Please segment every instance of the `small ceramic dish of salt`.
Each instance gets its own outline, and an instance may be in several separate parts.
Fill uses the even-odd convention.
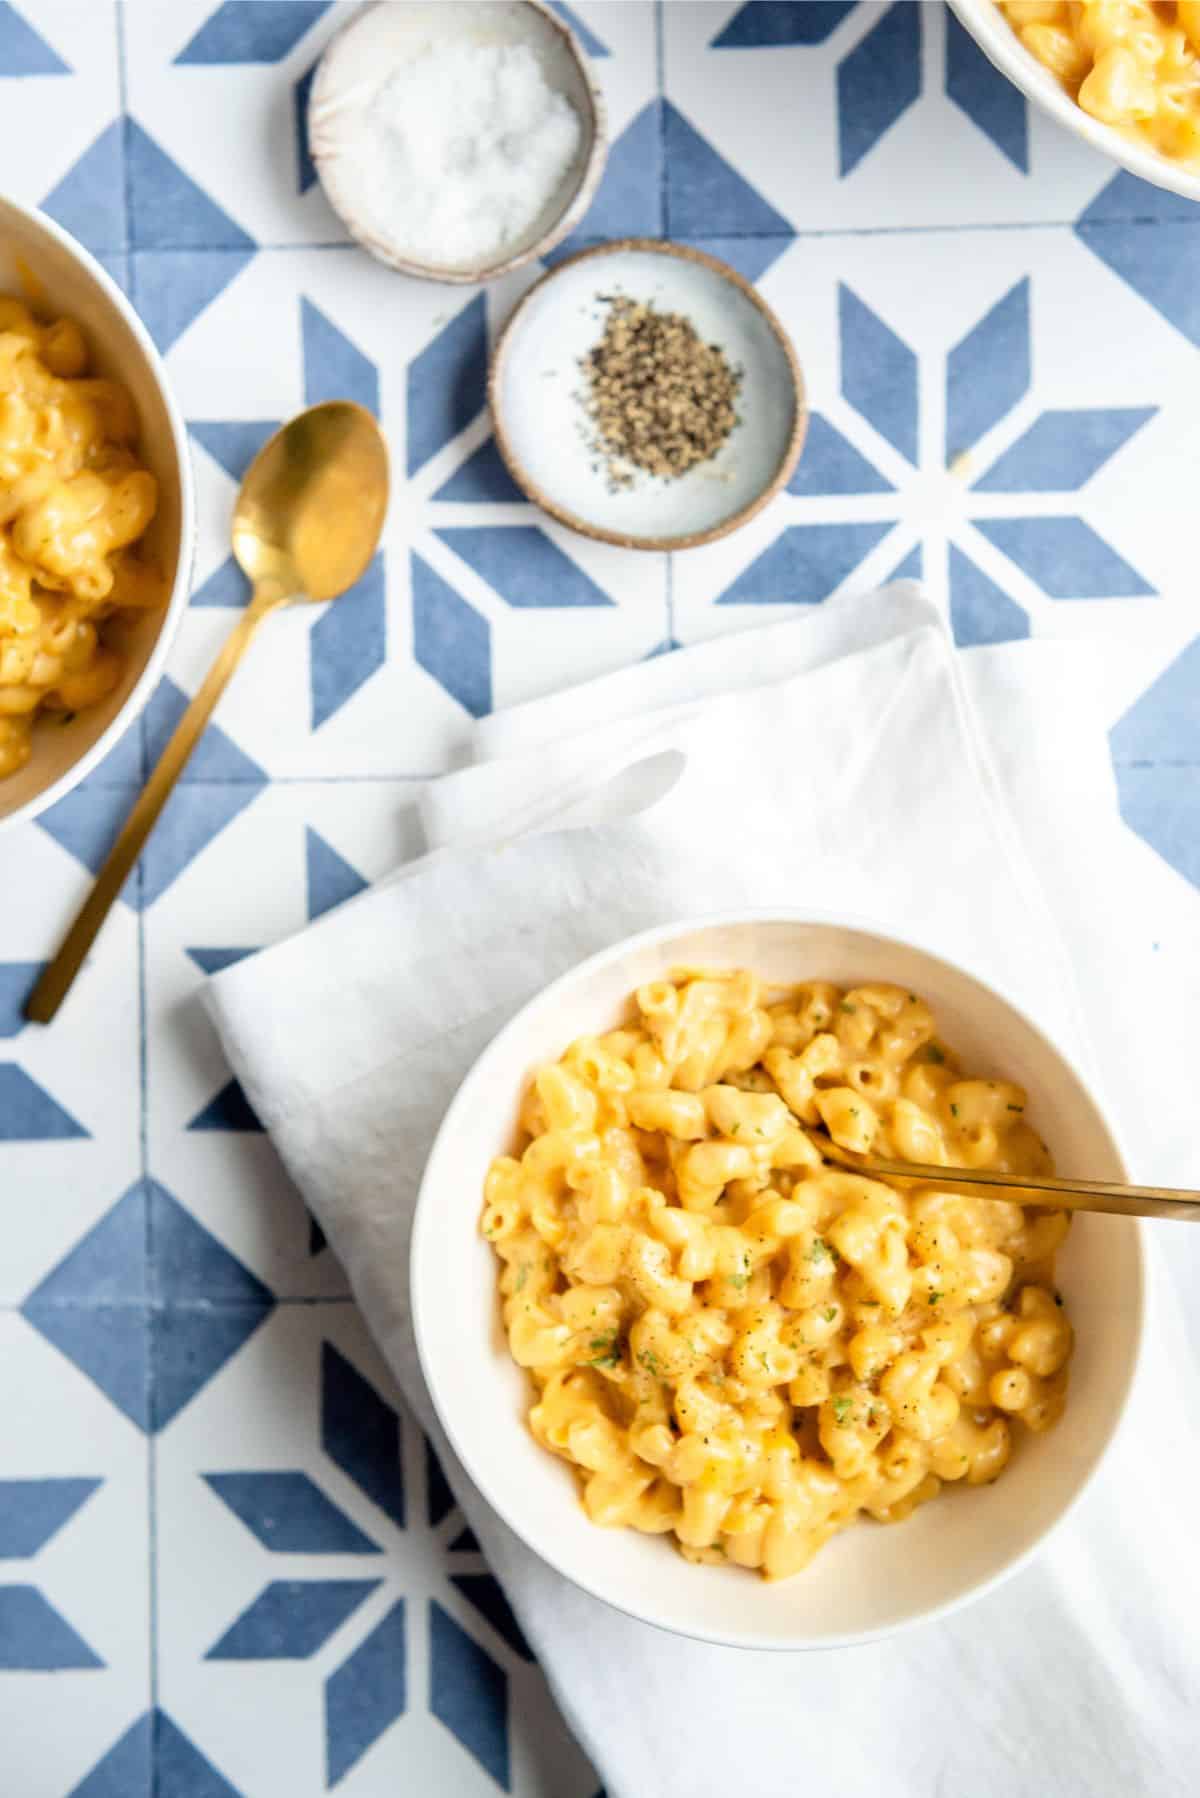
[[[310,148],[326,196],[352,235],[380,260],[408,275],[444,282],[479,283],[506,273],[550,249],[579,223],[601,178],[606,152],[603,106],[581,47],[569,27],[540,0],[378,0],[360,10],[329,44],[311,89],[308,118]]]
[[[585,536],[630,548],[674,551],[711,543],[748,523],[790,482],[808,425],[803,379],[796,353],[781,322],[759,293],[731,266],[689,245],[649,239],[627,239],[582,250],[553,267],[518,303],[498,341],[489,372],[489,396],[497,447],[517,486],[550,516]]]

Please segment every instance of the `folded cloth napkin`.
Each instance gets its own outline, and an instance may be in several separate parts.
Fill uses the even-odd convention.
[[[1185,1175],[1192,1106],[1171,1110],[1164,1068],[1189,1025],[1175,994],[1156,994],[1120,920],[1128,896],[1106,742],[1083,645],[1038,642],[956,653],[938,613],[911,582],[860,601],[830,604],[802,618],[674,654],[484,722],[474,765],[428,786],[420,803],[429,852],[300,935],[216,977],[208,998],[234,1070],[344,1266],[371,1328],[421,1421],[569,1720],[614,1798],[693,1798],[971,1794],[976,1798],[1167,1798],[1195,1790],[1195,1705],[1200,1696],[1200,1559],[1186,1518],[1200,1479],[1195,1367],[1161,1278],[1145,1367],[1117,1447],[1076,1512],[1030,1569],[952,1619],[862,1648],[794,1656],[715,1649],[641,1626],[570,1586],[526,1549],[476,1494],[438,1429],[419,1371],[408,1318],[406,1247],[423,1161],[451,1095],[479,1051],[520,1004],[586,955],[646,926],[720,909],[774,904],[867,914],[931,940],[1004,986],[1106,1084],[1135,1152],[1153,1120],[1156,1173]]]

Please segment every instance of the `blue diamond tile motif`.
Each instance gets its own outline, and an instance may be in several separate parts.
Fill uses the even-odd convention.
[[[428,1521],[431,1528],[435,1528],[455,1507],[456,1501],[431,1442],[426,1437],[425,1446],[426,1480]]]
[[[141,1306],[148,1298],[145,1265],[147,1230],[147,1198],[143,1182],[135,1183],[42,1281],[24,1305],[25,1315],[40,1325],[39,1318],[30,1314],[46,1309],[88,1304]]]
[[[1200,704],[1196,701],[1200,690],[1200,638],[1196,639],[1166,668],[1117,723],[1111,734],[1112,751],[1118,760],[1200,765]]]
[[[240,484],[257,454],[272,435],[280,428],[281,420],[189,420],[189,431],[235,484]]]
[[[949,549],[950,613],[955,641],[964,646],[999,643],[1029,637],[1030,627],[1027,613],[986,575],[956,546],[951,544]]]
[[[657,98],[647,103],[610,146],[601,182],[579,227],[544,259],[550,263],[560,261],[583,241],[622,236],[661,236],[664,231],[664,125],[663,102]]]
[[[218,296],[226,290],[253,260],[255,251],[215,249],[178,252],[141,252],[132,257],[132,297],[159,350],[165,354]]]
[[[718,605],[747,604],[816,604],[826,599],[893,528],[892,522],[867,522],[859,523],[796,525],[785,530],[776,541],[758,556],[716,601]]]
[[[508,1679],[503,1669],[477,1644],[435,1600],[430,1603],[430,1709],[489,1774],[507,1791],[510,1785],[510,1762],[508,1724]]]
[[[147,1309],[141,1305],[92,1301],[61,1304],[43,1297],[41,1288],[24,1303],[21,1311],[28,1322],[87,1378],[137,1427],[147,1432],[151,1426],[150,1355],[150,1323]]]
[[[367,889],[368,882],[310,826],[306,831],[307,912],[311,921]]]
[[[230,554],[191,595],[190,603],[192,607],[207,608],[243,608],[247,603],[253,589],[234,557]]]
[[[1050,409],[1042,412],[1022,435],[974,485],[975,490],[988,492],[1055,491],[1078,491],[1156,413],[1157,407],[1132,408]]]
[[[253,250],[255,241],[189,176],[166,153],[133,118],[126,117],[126,173],[131,202],[132,242],[136,249]]]
[[[67,1140],[88,1138],[92,1134],[16,1063],[0,1062],[0,1142]]]
[[[215,299],[219,296],[254,259],[254,250],[142,251],[129,257],[129,294],[160,351],[165,355]]]
[[[153,1785],[153,1730],[151,1714],[147,1713],[134,1723],[70,1793],[68,1798],[132,1798],[138,1794],[151,1793]]]
[[[28,1585],[0,1585],[0,1671],[54,1672],[102,1668],[104,1663],[67,1621],[35,1587]]]
[[[257,952],[255,948],[213,947],[196,947],[185,950],[189,957],[205,974],[214,974]]]
[[[0,1560],[32,1558],[60,1530],[103,1482],[94,1478],[58,1477],[54,1478],[0,1479]]]
[[[491,641],[490,623],[421,558],[414,553],[410,558],[413,618],[413,653],[418,664],[473,717],[483,717],[492,709]]]
[[[1027,517],[1007,519],[975,519],[975,527],[1030,577],[1052,599],[1094,599],[1139,597],[1153,594],[1155,590],[1080,517]]]
[[[501,1587],[491,1574],[451,1574],[451,1582],[480,1613],[517,1654],[532,1663],[534,1656]]]
[[[328,11],[333,0],[225,0],[173,60],[181,65],[275,64],[287,56],[308,30]]]
[[[514,608],[529,609],[612,606],[614,602],[540,527],[530,526],[445,527],[436,534]]]
[[[1025,276],[950,351],[947,360],[946,407],[946,438],[948,458],[969,448],[1013,408],[1029,389],[1031,374],[1030,326],[1030,282]]]
[[[244,1305],[265,1315],[275,1303],[268,1289],[156,1180],[145,1182],[148,1211],[148,1235],[154,1298],[169,1307],[196,1304]]]
[[[381,1550],[325,1493],[308,1475],[300,1471],[222,1472],[203,1475],[210,1488],[270,1552],[298,1554],[376,1554]]]
[[[922,30],[920,0],[896,0],[839,65],[837,72],[839,164],[842,177],[850,174],[921,95],[921,64]]]
[[[511,477],[493,438],[489,437],[454,473],[433,496],[436,500],[463,503],[521,502],[525,497]]]
[[[330,1458],[399,1528],[405,1527],[405,1509],[399,1419],[395,1410],[331,1343],[322,1344],[321,1379],[322,1448]]]
[[[384,555],[377,554],[360,580],[333,604],[325,608],[312,630],[310,642],[310,692],[312,729],[318,730],[354,696],[386,660],[386,583]]]
[[[234,1077],[190,1121],[186,1127],[190,1131],[213,1131],[262,1133],[263,1127],[250,1105],[239,1082]]]
[[[607,46],[598,38],[576,11],[562,0],[549,0],[550,7],[575,34],[587,55],[593,58],[607,58],[611,53]]]
[[[58,75],[71,74],[71,68],[33,27],[19,10],[7,0],[0,0],[0,72],[6,77]]]
[[[822,413],[810,413],[801,459],[788,485],[788,492],[805,497],[874,493],[892,491],[893,486]]]
[[[809,46],[824,43],[846,16],[854,10],[856,0],[746,0],[710,42],[715,49],[765,48],[798,45]]]
[[[670,235],[794,235],[791,223],[763,198],[745,177],[734,168],[675,106],[665,101],[663,119],[667,182],[668,223]]]
[[[1092,225],[1086,213],[1075,229],[1080,241],[1193,345],[1200,348],[1200,284],[1196,272],[1197,250],[1194,223],[1196,208],[1192,206],[1188,223],[1157,223],[1151,232],[1138,223]]]
[[[399,1600],[347,1659],[325,1682],[326,1779],[328,1787],[336,1786],[401,1715],[407,1706],[407,1656],[404,1600]]]
[[[156,1710],[153,1725],[155,1791],[163,1798],[233,1798],[250,1798],[249,1794],[243,1795],[217,1771],[211,1763],[165,1713]]]
[[[1016,85],[1000,73],[953,13],[946,11],[946,93],[1023,175],[1029,173],[1028,117],[1026,100]]]
[[[308,110],[312,86],[319,63],[314,63],[296,83],[293,92],[293,101],[297,164],[297,189],[302,196],[317,184],[318,177],[315,162],[312,156],[308,131]]]
[[[94,251],[126,247],[124,133],[122,120],[113,120],[42,201],[42,210]],[[4,68],[3,47],[0,42],[0,68]]]
[[[241,1348],[269,1314],[270,1303],[226,1303],[217,1305],[207,1301],[180,1306],[169,1306],[155,1311],[151,1319],[153,1367],[150,1426],[155,1433],[163,1430]]]
[[[485,404],[488,355],[485,299],[480,293],[465,306],[409,364],[407,379],[407,470],[411,476],[477,417]]]
[[[309,406],[332,400],[352,400],[377,417],[379,413],[379,380],[375,364],[308,297],[301,297],[301,327],[304,373],[305,403]]]
[[[93,873],[97,873],[137,797],[137,787],[95,786],[85,782],[38,817],[36,824]],[[123,890],[123,898],[132,905],[137,904],[136,879],[132,876]]]
[[[790,246],[793,240],[790,236],[757,236],[745,237],[708,235],[701,237],[675,234],[674,241],[699,249],[730,265],[753,286]]]
[[[1086,227],[1100,224],[1141,223],[1168,221],[1192,223],[1200,221],[1200,210],[1195,202],[1137,177],[1125,170],[1119,170],[1079,216],[1078,227]]]
[[[0,962],[0,1040],[14,1038],[24,1029],[26,1022],[23,1013],[24,1003],[46,965],[42,963]]]
[[[378,1580],[332,1580],[271,1582],[206,1653],[205,1660],[251,1661],[256,1660],[306,1660],[316,1653],[380,1584]]]
[[[1120,810],[1123,821],[1179,875],[1200,890],[1200,767],[1151,765],[1118,763],[1116,769]]]
[[[918,462],[918,360],[911,348],[847,285],[839,283],[839,307],[841,390],[844,397],[910,464]]]
[[[210,723],[202,736],[183,776],[183,780],[248,787],[257,790],[266,784],[267,776],[257,763],[245,754],[219,726]],[[152,763],[159,759],[187,706],[188,698],[171,680],[163,679],[147,706],[144,716],[148,756]]]

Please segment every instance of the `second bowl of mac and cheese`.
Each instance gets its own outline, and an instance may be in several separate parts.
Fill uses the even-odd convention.
[[[1122,1179],[1119,1153],[1081,1079],[1035,1027],[993,990],[925,950],[870,929],[774,916],[676,926],[615,947],[554,984],[508,1025],[469,1076],[443,1124],[423,1184],[413,1242],[413,1319],[430,1392],[459,1457],[500,1516],[560,1572],[633,1615],[683,1633],[730,1645],[794,1648],[863,1640],[949,1610],[988,1589],[1027,1558],[1078,1497],[1112,1436],[1129,1386],[1140,1340],[1142,1274],[1139,1226],[1126,1220],[1065,1214],[953,1189],[953,1164],[1035,1174],[1051,1167]],[[888,1183],[823,1164],[807,1132],[823,1128],[843,1147],[947,1166],[945,1188]]]
[[[949,0],[953,10],[995,66],[1028,97],[1073,133],[1143,179],[1200,202],[1200,0],[964,0]]]
[[[186,604],[194,532],[185,430],[155,347],[129,302],[96,261],[51,219],[0,199],[0,825],[34,817],[93,771],[132,722],[160,675],[171,635]]]

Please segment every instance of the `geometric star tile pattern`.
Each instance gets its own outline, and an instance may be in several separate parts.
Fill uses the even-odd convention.
[[[551,526],[518,493],[499,458],[485,407],[488,350],[530,275],[477,291],[405,282],[349,246],[317,183],[303,116],[318,59],[348,8],[318,0],[193,0],[175,7],[0,0],[0,143],[12,192],[78,234],[126,289],[164,353],[188,424],[200,524],[195,590],[157,695],[101,769],[25,834],[18,896],[0,875],[0,1161],[41,1234],[0,1324],[14,1329],[38,1412],[70,1414],[70,1458],[15,1446],[0,1478],[0,1716],[14,1693],[55,1760],[52,1790],[86,1798],[224,1798],[406,1789],[416,1764],[439,1793],[595,1798],[596,1779],[562,1733],[522,1634],[425,1443],[337,1287],[312,1282],[334,1259],[274,1164],[269,1140],[219,1055],[197,999],[202,980],[351,899],[400,856],[416,781],[462,760],[473,721],[505,703],[897,575],[923,578],[963,644],[1128,632],[1130,651],[1110,720],[1122,816],[1194,934],[1200,877],[1200,647],[1177,547],[1200,410],[1200,211],[1068,143],[997,73],[946,9],[907,3],[556,4],[592,58],[611,127],[608,166],[590,211],[551,261],[598,237],[663,234],[710,249],[763,288],[795,338],[811,398],[807,445],[787,491],[747,531],[695,555],[627,557]],[[393,456],[394,500],[379,554],[351,595],[275,619],[225,698],[54,1035],[25,1025],[20,1006],[248,592],[227,531],[236,485],[270,433],[303,404],[345,396],[380,418]],[[142,1629],[132,1674],[90,1596],[109,1564],[155,1577],[123,1607]],[[50,1774],[4,1768],[22,1798]]]

